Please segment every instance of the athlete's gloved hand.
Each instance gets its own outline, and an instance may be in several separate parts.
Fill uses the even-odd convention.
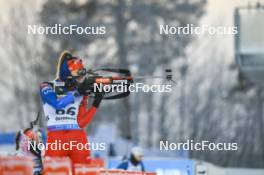
[[[77,89],[80,94],[81,95],[85,95],[83,96],[89,95],[90,92],[89,87],[90,85],[94,85],[92,84],[94,83],[92,79],[86,78],[85,79],[82,83],[80,83],[78,84]]]
[[[104,92],[96,92],[94,98],[93,104],[92,105],[97,108],[98,108],[104,96]]]
[[[87,89],[88,88],[86,88],[84,83],[80,83],[82,84],[79,84],[77,88],[78,92],[82,95],[88,95],[86,93]]]

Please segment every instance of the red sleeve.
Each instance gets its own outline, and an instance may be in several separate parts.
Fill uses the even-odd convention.
[[[77,121],[80,127],[83,128],[88,124],[89,124],[95,114],[97,110],[97,108],[93,106],[89,109],[85,108],[87,107],[87,104],[88,96],[84,96],[79,108],[78,116],[77,117]]]

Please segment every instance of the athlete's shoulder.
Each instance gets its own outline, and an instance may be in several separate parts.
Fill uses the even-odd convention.
[[[46,87],[50,87],[48,86],[52,87],[54,83],[51,81],[43,81],[45,82],[41,82],[40,87],[41,89]]]
[[[46,94],[47,92],[52,91],[53,91],[53,82],[45,81],[46,82],[42,82],[40,85],[40,90],[41,92]]]

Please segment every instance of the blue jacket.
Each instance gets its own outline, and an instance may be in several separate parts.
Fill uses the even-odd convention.
[[[69,104],[74,102],[74,91],[67,92],[66,96],[63,97],[58,99],[57,96],[57,94],[55,93],[53,88],[51,84],[47,82],[43,82],[40,87],[40,93],[42,101],[44,104],[47,103],[56,109],[61,109],[63,108]]]
[[[139,171],[143,171],[144,173],[145,169],[144,165],[142,161],[140,162],[139,163],[137,166],[133,165],[130,161],[127,160],[118,165],[117,169],[130,170],[135,170],[130,168],[135,167],[139,168]]]

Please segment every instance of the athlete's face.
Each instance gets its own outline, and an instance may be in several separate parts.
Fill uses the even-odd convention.
[[[134,155],[135,159],[140,162],[141,160],[142,162],[143,156],[143,155]]]

